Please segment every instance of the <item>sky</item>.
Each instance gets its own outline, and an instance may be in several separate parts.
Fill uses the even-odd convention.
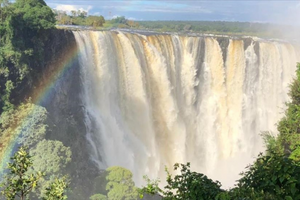
[[[238,0],[232,1],[227,0],[193,1],[187,1],[183,0],[179,1],[163,0],[109,0],[44,0],[51,7],[60,10],[70,11],[73,10],[85,10],[91,15],[102,15],[107,19],[113,18],[117,16],[124,16],[129,19],[136,20],[190,20],[201,21],[205,20],[212,21],[232,21],[267,22],[283,24],[293,24],[300,25],[300,0],[288,1],[269,0],[265,1],[261,0],[243,1]]]

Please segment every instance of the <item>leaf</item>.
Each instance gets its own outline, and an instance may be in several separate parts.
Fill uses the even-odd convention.
[[[285,178],[284,177],[280,177],[279,180],[281,184],[283,182]]]

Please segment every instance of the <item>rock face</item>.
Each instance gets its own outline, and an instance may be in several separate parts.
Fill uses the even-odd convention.
[[[46,60],[45,64],[45,68],[42,73],[42,78],[39,84],[44,84],[43,88],[47,88],[47,85],[53,84],[53,88],[48,91],[47,97],[40,103],[48,110],[48,126],[47,139],[58,140],[64,143],[64,145],[70,147],[72,151],[72,160],[69,165],[66,173],[70,174],[72,180],[71,187],[73,189],[72,193],[68,195],[70,199],[80,200],[85,199],[91,195],[92,181],[99,173],[90,160],[87,150],[88,149],[85,134],[85,126],[83,120],[84,107],[80,106],[81,104],[80,96],[81,92],[80,74],[80,68],[76,56],[68,55],[72,53],[76,53],[77,45],[72,32],[64,30],[53,30],[48,40],[45,51],[45,56]],[[56,76],[58,79],[53,78],[52,82],[49,82],[49,76]],[[65,60],[70,57],[72,59]]]

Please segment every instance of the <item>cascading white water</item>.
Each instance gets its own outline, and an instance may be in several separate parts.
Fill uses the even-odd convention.
[[[242,171],[263,148],[262,140],[259,134],[263,131],[276,131],[275,124],[282,114],[284,107],[284,102],[288,100],[287,91],[295,70],[297,60],[300,56],[291,44],[285,43],[251,40],[251,44],[245,45],[244,39],[236,39],[220,38],[229,42],[223,51],[217,37],[194,37],[171,35],[154,35],[148,36],[123,32],[77,31],[74,32],[80,51],[81,75],[84,92],[82,96],[86,111],[87,140],[90,144],[91,159],[102,169],[114,165],[120,165],[131,170],[138,185],[142,184],[142,176],[146,174],[151,178],[163,177],[165,165],[171,168],[175,162],[183,163],[191,162],[192,169],[205,174],[222,182],[225,187],[232,186],[234,180],[238,179],[238,173]]]

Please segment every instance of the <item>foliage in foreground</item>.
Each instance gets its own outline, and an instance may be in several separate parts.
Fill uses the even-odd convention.
[[[67,189],[68,189],[69,182],[66,176],[62,178],[55,178],[55,180],[51,183],[49,187],[46,188],[46,190],[45,197],[42,199],[45,200],[63,200],[67,199],[66,190]]]
[[[27,102],[28,103],[23,103],[19,106],[8,111],[3,112],[0,116],[0,158],[3,159],[8,145],[10,145],[12,141],[17,141],[16,146],[27,146],[32,164],[30,168],[28,168],[28,173],[32,173],[40,171],[46,175],[39,178],[40,186],[33,191],[35,195],[41,198],[45,197],[47,187],[50,187],[50,185],[57,177],[61,177],[66,167],[71,161],[71,151],[69,147],[64,146],[61,141],[47,140],[45,138],[47,127],[46,123],[47,115],[46,109],[40,106]]]
[[[95,190],[98,193],[90,197],[91,200],[103,200],[107,199],[112,200],[131,200],[138,199],[138,188],[134,186],[136,185],[132,179],[133,175],[131,171],[122,167],[116,166],[112,166],[114,167],[110,167],[102,174],[104,175],[100,176],[96,179]]]
[[[15,154],[11,159],[12,162],[8,164],[9,173],[5,178],[5,180],[2,185],[3,189],[2,193],[6,198],[8,200],[14,200],[16,196],[17,197],[18,197],[22,200],[26,198],[31,191],[37,187],[38,187],[38,183],[41,178],[44,174],[40,172],[32,173],[27,173],[32,166],[32,159],[28,152],[26,148],[22,147]]]
[[[174,164],[174,170],[180,170],[180,174],[173,178],[170,173],[166,169],[167,175],[167,184],[163,193],[164,199],[168,200],[177,199],[212,199],[216,196],[221,192],[222,192],[221,187],[221,183],[217,181],[215,182],[203,174],[195,172],[190,171],[190,163],[185,164]]]
[[[148,184],[140,190],[140,196],[142,199],[144,194],[160,194],[165,200],[208,200],[212,199],[221,200],[241,199],[246,200],[250,200],[254,199],[261,200],[288,199],[300,199],[300,167],[292,160],[282,155],[273,154],[265,156],[260,155],[254,164],[248,167],[246,172],[242,173],[243,177],[240,179],[235,187],[229,190],[222,190],[220,182],[211,180],[204,175],[200,173],[190,171],[190,164],[175,164],[173,169],[180,170],[180,174],[173,177],[167,171],[167,184],[163,189],[159,188],[157,184],[152,182],[148,178]]]
[[[11,159],[11,163],[8,164],[8,168],[9,172],[6,176],[5,179],[1,185],[2,189],[2,195],[8,200],[13,200],[17,198],[24,200],[28,198],[31,192],[40,187],[41,180],[45,175],[45,173],[39,171],[30,173],[33,171],[33,161],[32,156],[30,156],[27,147],[20,147],[18,151],[14,155]],[[64,200],[68,198],[65,193],[68,186],[68,182],[66,177],[61,178],[56,178],[50,185],[46,190],[46,194],[45,195],[44,200]]]
[[[241,191],[242,195],[238,194],[237,196],[246,198],[248,194],[252,192],[256,193],[256,196],[265,197],[262,199],[300,199],[300,168],[295,161],[281,154],[273,153],[265,156],[261,155],[259,156],[254,164],[248,167],[248,171],[242,173],[242,178],[238,182],[238,186],[236,191]]]

